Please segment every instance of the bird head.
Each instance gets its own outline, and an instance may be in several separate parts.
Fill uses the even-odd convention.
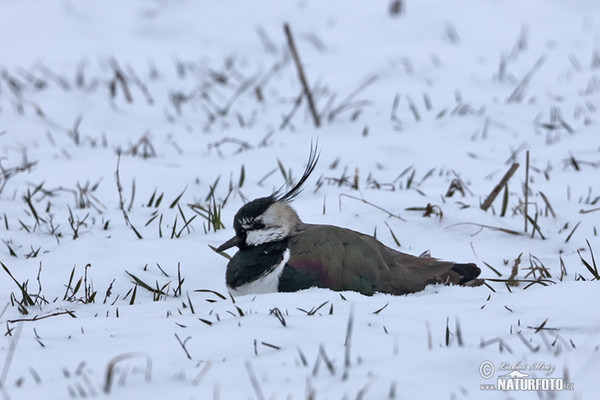
[[[216,249],[220,252],[235,246],[241,249],[266,243],[279,241],[293,235],[303,223],[295,211],[289,204],[301,191],[303,185],[313,171],[318,161],[318,154],[316,148],[311,146],[311,150],[307,166],[302,176],[296,185],[287,192],[283,194],[283,187],[267,197],[259,198],[249,202],[240,208],[234,218],[235,236]]]

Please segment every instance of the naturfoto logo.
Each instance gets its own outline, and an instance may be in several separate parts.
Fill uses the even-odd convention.
[[[503,362],[498,365],[498,375],[495,384],[480,384],[480,390],[525,391],[553,391],[574,390],[574,383],[567,382],[562,378],[549,377],[555,370],[555,366],[544,362],[524,363],[518,361],[514,363]],[[496,367],[491,361],[484,361],[480,364],[479,371],[481,376],[485,379],[490,379],[495,375]],[[545,377],[538,377],[532,376],[532,373],[543,373]]]

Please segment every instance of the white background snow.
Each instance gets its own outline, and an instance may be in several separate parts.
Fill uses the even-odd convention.
[[[600,326],[598,283],[581,258],[593,267],[600,257],[600,112],[600,3],[592,0],[468,1],[404,1],[400,15],[390,13],[390,1],[135,1],[1,0],[0,9],[0,179],[0,394],[5,399],[143,398],[226,399],[592,398],[598,389]],[[543,284],[523,282],[511,287],[493,280],[478,288],[434,287],[407,296],[343,294],[321,289],[230,298],[223,282],[227,260],[210,249],[233,236],[232,218],[244,201],[263,196],[302,174],[311,144],[317,142],[321,153],[317,169],[293,205],[305,222],[338,225],[371,234],[390,247],[416,255],[429,251],[437,258],[478,264],[484,278],[508,280],[516,258],[522,253],[516,281],[543,279]],[[528,368],[539,363],[555,368],[547,375],[573,384],[573,391],[482,391],[480,387],[511,371],[501,364],[520,365],[533,377],[546,377],[546,371]],[[315,129],[282,29],[289,22],[323,125]],[[508,183],[503,217],[504,188],[486,212],[479,207],[513,162],[521,164]],[[525,152],[530,152],[528,213],[542,232],[524,232]],[[225,229],[215,230],[199,206],[219,209]],[[124,220],[116,178],[118,155],[123,208],[141,240]],[[491,361],[497,370],[490,380],[480,376],[482,362]],[[453,180],[462,182],[464,193],[445,196]],[[426,217],[417,209],[429,205],[438,213]],[[156,292],[134,281],[133,275]]]

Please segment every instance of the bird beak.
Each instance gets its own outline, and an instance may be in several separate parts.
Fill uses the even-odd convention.
[[[235,236],[230,239],[217,248],[217,252],[221,252],[235,246],[237,246],[241,243],[241,239],[236,236]]]

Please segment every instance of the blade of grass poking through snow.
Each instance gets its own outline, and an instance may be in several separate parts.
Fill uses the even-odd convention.
[[[396,245],[399,247],[401,247],[401,245],[397,238],[392,229],[387,222],[384,222],[385,224],[388,228]]]
[[[134,305],[137,292],[138,283],[137,285],[137,282],[134,286],[133,291],[131,293],[131,298],[129,304],[130,305]],[[126,295],[125,298],[127,297]]]
[[[254,391],[256,395],[259,400],[265,400],[263,393],[258,380],[251,365],[250,361],[246,360],[245,362],[245,366]]]
[[[487,262],[483,261],[484,266],[485,265],[490,269],[498,276],[502,276],[503,275],[489,264]]]
[[[506,101],[507,103],[520,102],[523,100],[525,90],[529,83],[532,78],[539,69],[545,62],[545,56],[541,56],[523,78]]]
[[[389,304],[390,303],[386,303],[384,306],[373,312],[373,314],[377,315],[378,314],[386,308]]]
[[[145,359],[146,363],[145,378],[146,382],[150,382],[151,378],[152,366],[152,362],[149,356],[141,353],[126,353],[117,356],[110,360],[107,366],[105,374],[105,378],[104,391],[106,394],[110,394],[115,373],[116,373],[116,365],[125,360],[132,359],[140,358]]]
[[[141,234],[137,230],[131,223],[129,217],[125,208],[123,196],[122,191],[122,187],[120,179],[119,171],[120,163],[120,157],[121,155],[119,151],[118,156],[117,165],[115,175],[116,179],[116,183],[119,197],[119,208],[121,209],[124,219],[126,223],[134,232],[138,239],[142,239]]]
[[[588,240],[586,238],[586,242],[590,251],[592,259],[592,265],[585,260],[582,256],[579,250],[577,250],[577,254],[579,255],[581,261],[588,270],[596,280],[600,280],[600,274],[599,274],[595,260],[593,251],[590,244]]]
[[[170,209],[174,208],[177,204],[178,206],[179,201],[187,189],[187,185],[183,190],[172,202],[169,206]]]
[[[460,323],[458,317],[456,319],[456,336],[458,344],[459,347],[463,347],[464,341],[463,343],[462,333],[461,326],[460,328]]]
[[[163,290],[153,288],[134,275],[128,272],[129,271],[124,271],[134,280],[134,283],[155,294],[167,296],[167,294],[162,291]]]
[[[432,350],[432,335],[430,325],[428,321],[426,321],[426,325],[427,337],[427,342],[428,350]]]
[[[19,283],[14,277],[11,273],[8,268],[4,263],[0,262],[3,268],[19,288],[21,292],[23,298],[22,303],[24,302],[26,306],[32,306],[35,304],[30,296],[27,292],[27,282],[22,283],[24,284],[19,284]]]
[[[537,222],[537,212],[535,220],[528,216],[525,217],[530,221],[534,228],[531,236],[533,239],[533,234],[536,230],[537,231],[543,241],[545,238],[541,231],[541,230]]]
[[[523,288],[524,290],[533,285],[534,284],[538,284],[544,286],[548,286],[557,282],[547,279],[539,279],[535,280],[529,279],[514,279],[510,280],[508,279],[486,278],[485,281],[494,282],[499,282],[504,283],[508,285],[515,286],[520,283],[528,283],[528,285]],[[509,287],[506,288],[510,291]]]
[[[316,314],[316,312],[329,303],[329,301],[325,301],[317,307],[313,307],[310,311],[307,311],[301,308],[297,308],[298,310],[303,312],[307,314],[305,315],[311,316]]]
[[[218,292],[214,290],[208,289],[196,289],[198,290],[194,290],[194,292],[205,293],[210,293],[215,294],[215,295],[223,300],[227,300],[227,298],[225,296]]]
[[[504,193],[503,198],[502,207],[501,211],[500,216],[503,217],[505,216],[508,205],[509,195],[508,186],[506,183],[504,186]]]
[[[354,309],[355,308],[351,307],[347,325],[346,333],[346,337],[344,345],[345,349],[344,364],[344,372],[341,380],[345,380],[348,378],[349,370],[351,363],[350,356],[351,358],[351,348],[353,328],[354,314]]]
[[[539,193],[543,200],[546,206],[546,217],[548,213],[549,211],[553,218],[556,218],[556,215],[547,197],[544,193],[540,191]]]
[[[231,260],[232,257],[223,251],[218,251],[217,248],[211,245],[208,245],[213,251],[229,260]]]
[[[548,317],[537,327],[529,327],[528,325],[528,328],[535,329],[535,332],[533,333],[537,333],[544,328],[549,319],[549,317]],[[549,329],[548,327],[547,329]]]
[[[242,164],[240,172],[240,175],[238,183],[238,189],[242,187],[244,183],[245,179],[245,169],[243,164]]]
[[[6,379],[16,350],[16,347],[21,335],[23,324],[17,325],[15,333],[12,336],[6,356],[3,367],[2,372],[0,376],[0,388],[4,388]],[[5,398],[9,398],[6,395]]]
[[[377,81],[378,77],[377,75],[373,75],[369,77],[362,83],[334,108],[328,113],[328,120],[331,121],[338,115],[345,111],[358,107],[370,104],[370,102],[366,101],[355,101],[354,98],[360,93]]]
[[[287,324],[282,312],[278,309],[280,308],[275,307],[269,311],[269,315],[273,315],[276,317],[283,327],[285,327],[288,325]]]
[[[579,221],[572,230],[569,234],[565,240],[565,243],[569,243],[568,242],[571,238],[574,233],[579,226],[581,222],[582,221]]]

